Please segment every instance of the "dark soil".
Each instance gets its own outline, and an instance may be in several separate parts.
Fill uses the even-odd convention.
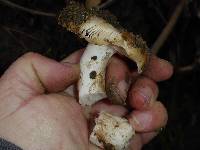
[[[169,122],[165,129],[149,144],[144,147],[145,150],[178,150],[187,149],[194,150],[199,149],[200,135],[200,121],[200,100],[199,95],[200,87],[200,60],[200,45],[200,0],[190,0],[187,6],[184,10],[173,32],[164,45],[158,54],[160,57],[170,61],[175,66],[175,74],[170,80],[159,83],[160,89],[160,100],[166,105],[169,115]],[[85,46],[85,42],[79,40],[78,38],[61,27],[57,25],[57,21],[54,17],[50,17],[35,15],[3,5],[0,1],[0,75],[7,69],[10,64],[23,54],[31,50],[55,59],[60,60],[74,51]],[[122,25],[130,31],[142,35],[150,47],[151,47],[164,27],[179,1],[180,0],[119,0],[107,8],[118,17]],[[11,1],[28,8],[49,12],[58,13],[65,5],[64,0],[19,0],[13,0]],[[195,64],[193,68],[187,71],[178,71],[183,67],[191,64]]]

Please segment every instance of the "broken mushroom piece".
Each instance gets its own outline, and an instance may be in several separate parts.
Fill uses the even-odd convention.
[[[94,144],[106,150],[125,150],[127,149],[131,138],[134,136],[135,132],[131,125],[129,124],[127,119],[118,117],[119,116],[114,116],[110,114],[103,112],[101,112],[98,118],[96,118],[95,122],[96,124],[91,135],[90,136],[90,141]]]
[[[105,91],[105,71],[106,65],[110,57],[116,52],[127,57],[132,60],[136,62],[138,68],[138,72],[141,73],[144,69],[148,61],[149,56],[148,52],[148,48],[145,41],[141,37],[128,32],[120,26],[118,22],[114,16],[107,12],[102,11],[98,9],[87,9],[82,5],[74,1],[70,1],[67,6],[60,14],[58,18],[58,23],[64,27],[68,30],[78,35],[86,40],[94,46],[88,46],[85,51],[86,54],[84,54],[81,60],[81,76],[79,84],[79,95],[80,103],[84,106],[93,104],[100,100],[106,96]],[[90,54],[94,54],[94,56],[97,56],[98,61],[92,59]]]

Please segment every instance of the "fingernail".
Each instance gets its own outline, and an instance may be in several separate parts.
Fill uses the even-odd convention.
[[[133,116],[129,119],[129,123],[134,127],[132,128],[136,129],[141,126],[140,123],[135,116]]]
[[[118,90],[117,85],[114,79],[113,79],[109,81],[108,80],[106,87],[106,93],[108,97],[108,98],[112,104],[122,104],[123,101],[119,93],[119,88]]]
[[[174,71],[173,66],[169,61],[162,59],[160,59],[160,68],[161,68],[163,73],[165,76],[165,78],[170,78],[172,75]],[[162,69],[165,68],[167,69]]]
[[[119,90],[118,85],[116,81],[116,79],[111,79],[111,80],[107,82],[106,87],[106,91],[108,98],[111,102],[113,104],[118,104],[116,105],[120,104],[118,105],[124,105],[125,103],[126,97],[125,99],[123,95],[122,97],[121,91]]]
[[[129,90],[130,84],[128,83],[124,80],[123,80],[119,82],[117,86],[118,90],[119,88],[120,94],[121,96],[126,99],[128,90]]]
[[[131,82],[131,78],[129,74],[127,73],[125,77],[125,80],[123,80],[119,82],[118,83],[117,88],[119,89],[120,93],[120,94],[124,99],[125,100],[126,100],[129,88],[130,88]]]
[[[132,124],[136,131],[141,132],[148,131],[149,128],[151,124],[152,120],[152,116],[147,113],[140,113],[142,112],[139,113],[131,118],[130,121],[131,125]]]
[[[144,106],[150,105],[151,100],[153,95],[152,89],[147,86],[148,87],[141,88],[136,91],[137,93],[135,94],[137,94],[142,98],[144,102]]]

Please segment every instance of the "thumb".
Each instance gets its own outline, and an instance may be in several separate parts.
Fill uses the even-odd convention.
[[[19,95],[23,98],[28,98],[35,95],[42,94],[46,92],[58,92],[63,90],[68,86],[77,80],[78,80],[79,74],[79,67],[78,65],[68,64],[69,63],[62,64],[53,60],[40,55],[35,53],[27,53],[20,58],[9,67],[9,68],[0,79],[0,92],[4,91],[13,90],[8,92],[14,92]]]

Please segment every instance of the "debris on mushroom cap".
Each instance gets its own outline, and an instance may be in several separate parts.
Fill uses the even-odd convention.
[[[100,17],[104,19],[109,23],[118,28],[121,28],[123,31],[123,28],[122,28],[117,20],[117,18],[108,11],[104,11],[99,9],[94,8],[86,9],[84,5],[72,0],[70,0],[67,4],[67,5],[60,13],[58,17],[58,24],[59,24],[64,27],[68,30],[74,33],[79,35],[79,29],[83,23],[84,24],[90,17],[95,16]]]
[[[99,116],[95,121],[96,124],[91,135],[90,136],[90,141],[94,144],[98,146],[107,150],[125,150],[127,149],[131,138],[134,136],[135,132],[131,125],[129,124],[127,119],[118,117],[119,116],[114,116],[105,112],[101,112]]]
[[[145,41],[139,36],[128,32],[120,26],[115,16],[106,11],[104,11],[97,9],[91,8],[93,9],[87,9],[82,5],[76,2],[72,1],[63,10],[60,14],[58,20],[59,24],[66,28],[68,30],[78,35],[82,38],[84,38],[90,43],[100,45],[106,45],[113,46],[118,52],[119,53],[126,56],[132,60],[135,61],[138,67],[138,72],[141,73],[144,69],[147,63],[148,63],[149,57],[148,48]]]

